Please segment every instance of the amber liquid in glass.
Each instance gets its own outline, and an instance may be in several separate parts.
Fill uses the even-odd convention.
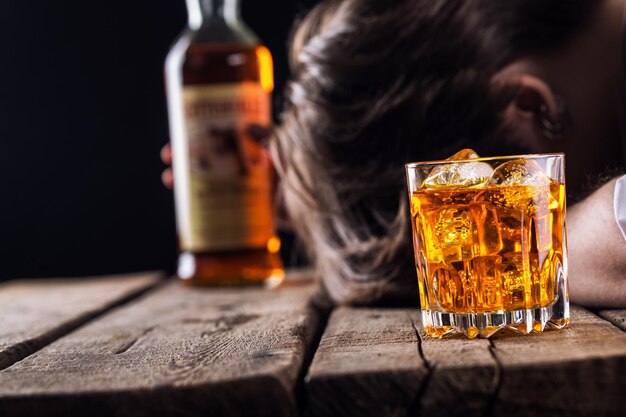
[[[244,248],[232,250],[199,252],[182,251],[179,262],[179,274],[185,283],[192,285],[237,285],[260,284],[268,286],[275,286],[283,280],[284,272],[279,252],[280,248],[280,239],[273,235],[264,247]],[[201,86],[250,82],[258,83],[269,95],[273,88],[273,72],[271,55],[265,47],[245,44],[191,43],[185,52],[182,68],[182,86],[200,85]]]
[[[494,185],[471,188],[448,187],[441,189],[423,188],[412,194],[411,208],[416,252],[416,262],[420,284],[420,298],[423,308],[444,313],[487,313],[546,307],[556,300],[555,270],[563,265],[564,253],[563,219],[565,207],[564,185],[555,181],[544,185]],[[424,328],[430,335],[439,337],[450,329]]]

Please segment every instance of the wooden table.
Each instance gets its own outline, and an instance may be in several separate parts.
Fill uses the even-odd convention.
[[[423,334],[417,309],[339,308],[330,313],[315,307],[316,285],[310,274],[293,271],[280,289],[189,289],[157,273],[69,280],[15,281],[0,285],[0,416],[122,415],[127,416],[409,416],[626,416],[626,311],[590,311],[573,306],[571,328],[537,335],[497,337],[489,340],[431,339]]]

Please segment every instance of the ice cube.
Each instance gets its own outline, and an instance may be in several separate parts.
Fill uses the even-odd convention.
[[[447,159],[448,160],[462,160],[475,159],[479,158],[479,156],[474,150],[467,148],[466,148],[459,151]]]
[[[454,186],[475,186],[483,184],[491,177],[493,170],[489,164],[482,162],[468,162],[467,160],[475,159],[479,158],[478,154],[470,149],[463,149],[446,160],[449,161],[463,161],[463,162],[444,164],[434,168],[424,182],[424,186],[431,188],[436,188]]]
[[[460,291],[462,294],[462,283],[461,283],[456,270],[444,264],[433,264],[432,267],[434,271],[432,275],[432,289],[434,297],[434,301],[442,311],[454,311],[458,294]]]
[[[445,261],[458,261],[471,258],[473,244],[472,221],[469,211],[466,206],[460,205],[449,205],[441,209],[430,212],[427,221],[431,228],[428,233],[431,240],[434,240],[436,247]]]
[[[477,282],[477,292],[479,299],[479,303],[482,309],[486,311],[495,311],[503,309],[502,298],[502,281],[501,277],[502,259],[498,254],[494,256],[476,256],[471,261],[471,267],[473,272],[474,278]]]
[[[502,265],[501,270],[503,298],[505,308],[510,309],[518,309],[527,307],[526,293],[530,293],[530,283],[530,265],[521,252],[515,252],[513,253],[507,253],[502,256]]]
[[[507,162],[499,166],[494,170],[492,175],[487,184],[493,184],[511,186],[519,185],[526,186],[544,186],[550,184],[550,179],[545,173],[539,164],[535,160],[519,159],[515,159]]]
[[[472,220],[473,246],[474,244],[473,253],[474,257],[478,255],[483,256],[496,254],[502,249],[503,245],[502,238],[500,234],[498,218],[495,208],[489,204],[479,203],[474,203],[469,206],[470,215]]]
[[[524,223],[523,217],[528,214],[546,215],[549,208],[550,187],[551,181],[537,162],[525,159],[517,159],[506,162],[495,169],[491,178],[486,182],[488,186],[496,185],[501,187],[499,192],[494,192],[490,197],[491,203],[499,207],[506,207],[518,210],[517,214],[509,213],[513,217],[517,218],[520,222]]]

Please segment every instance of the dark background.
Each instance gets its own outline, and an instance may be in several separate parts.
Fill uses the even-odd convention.
[[[161,184],[160,175],[164,167],[159,158],[159,151],[168,139],[162,67],[166,52],[187,21],[184,0],[57,0],[3,0],[0,5],[0,140],[0,280],[21,277],[75,276],[159,269],[174,270],[176,258],[176,242],[172,193]],[[294,19],[315,4],[314,0],[242,0],[243,18],[274,54],[277,85],[274,108],[279,108],[282,89],[287,76],[286,41]]]

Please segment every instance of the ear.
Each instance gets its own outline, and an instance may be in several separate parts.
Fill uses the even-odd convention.
[[[545,124],[546,112],[550,120],[558,121],[560,115],[556,96],[548,84],[536,76],[524,74],[499,74],[494,79],[495,88],[507,88],[516,92],[515,97],[502,113],[502,126],[512,134],[511,139],[535,151],[545,150],[546,143]]]

